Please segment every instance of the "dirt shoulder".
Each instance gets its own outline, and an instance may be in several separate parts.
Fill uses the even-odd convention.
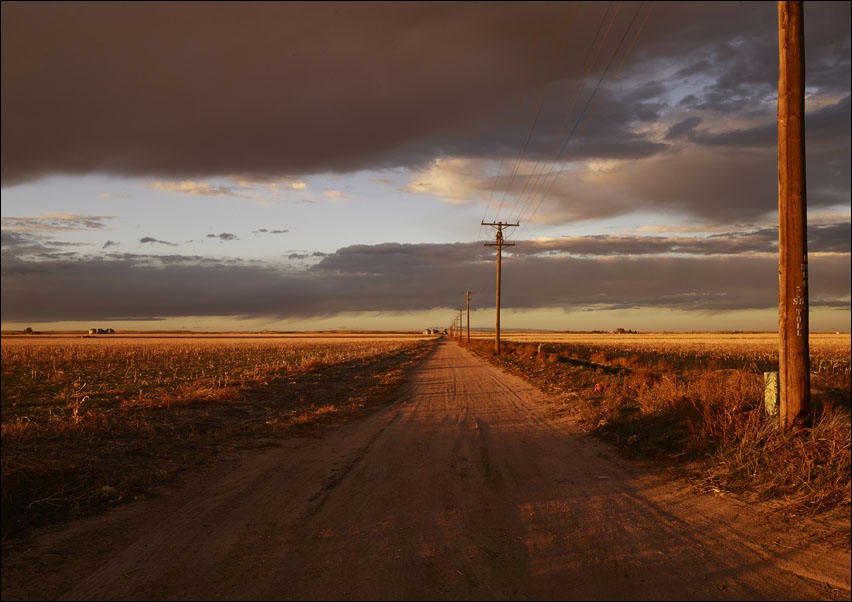
[[[272,447],[232,452],[185,475],[144,502],[120,506],[105,515],[42,531],[27,551],[3,561],[3,600],[88,599],[209,599],[388,599],[634,599],[706,600],[717,599],[838,600],[850,598],[848,513],[784,523],[770,505],[751,505],[730,497],[699,491],[619,457],[610,448],[581,432],[567,417],[555,417],[541,392],[516,377],[503,373],[447,340],[417,366],[396,400],[387,406],[313,436],[278,438]]]

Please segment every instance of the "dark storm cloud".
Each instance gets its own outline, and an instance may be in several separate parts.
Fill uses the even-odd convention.
[[[55,248],[56,244],[48,237],[43,235],[26,232],[20,232],[5,230],[0,231],[0,246],[3,254],[2,258],[4,262],[16,257],[20,254],[31,256],[51,248]]]
[[[850,108],[850,96],[846,95],[843,99],[835,104],[812,111],[807,115],[806,130],[813,134],[814,142],[809,149],[813,154],[825,149],[845,151],[845,156],[849,158],[849,129],[852,125],[852,112]],[[771,147],[777,144],[778,129],[776,122],[752,128],[728,131],[720,134],[697,134],[689,137],[693,142],[708,146],[722,146],[734,148]],[[688,127],[690,132],[694,131],[693,122],[687,120],[674,128]]]
[[[529,139],[528,158],[559,158],[569,138],[571,157],[621,158],[650,156],[666,148],[646,134],[668,110],[661,95],[693,77],[702,88],[701,96],[692,95],[695,109],[748,114],[774,95],[777,84],[777,10],[775,2],[603,3],[599,2],[397,3],[343,2],[51,3],[3,2],[2,13],[2,181],[6,185],[52,173],[108,172],[113,174],[194,177],[239,174],[256,177],[424,164],[446,153],[497,158],[517,155],[537,106],[543,107],[536,135]],[[808,67],[818,91],[832,93],[849,89],[849,2],[810,2],[804,5]],[[613,23],[599,53],[596,34],[609,26]],[[675,63],[680,66],[676,76],[665,75]]]
[[[285,2],[125,3],[2,3],[3,183],[10,183],[52,172],[105,171],[118,174],[183,176],[240,173],[259,175],[353,170],[378,163],[396,163],[391,151],[404,143],[449,128],[457,128],[490,111],[521,86],[536,85],[561,76],[571,66],[546,60],[548,47],[561,37],[570,6],[553,3],[289,3]]]
[[[435,245],[384,245],[347,247],[323,258],[315,267],[299,271],[278,270],[259,263],[223,263],[197,257],[118,254],[96,258],[59,258],[34,262],[2,261],[2,320],[22,322],[111,319],[157,319],[182,316],[210,316],[300,318],[326,316],[349,311],[408,311],[457,306],[460,291],[471,290],[477,293],[475,308],[491,306],[494,283],[494,250],[479,244]],[[711,311],[772,308],[777,305],[777,258],[770,254],[736,255],[709,258],[704,253],[671,257],[613,254],[606,258],[543,253],[540,246],[533,251],[504,256],[502,306],[509,310],[559,306],[567,310],[594,307],[696,309]],[[849,309],[850,255],[846,254],[814,255],[809,264],[809,284],[812,304]],[[583,251],[600,252],[602,248],[587,240]],[[53,298],[63,298],[63,304],[43,303]]]
[[[19,231],[1,230],[0,235],[0,247],[3,263],[13,262],[26,262],[35,260],[54,259],[76,256],[79,248],[89,246],[82,243],[74,243],[55,239],[52,232],[48,233],[27,230]]]
[[[670,127],[665,137],[666,140],[674,140],[689,136],[700,123],[703,120],[699,117],[690,117]]]
[[[808,248],[810,252],[843,253],[849,254],[852,250],[852,223],[847,222],[842,223],[808,226]]]

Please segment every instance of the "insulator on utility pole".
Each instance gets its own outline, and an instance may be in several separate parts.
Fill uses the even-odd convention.
[[[517,223],[506,223],[497,221],[489,223],[481,222],[481,225],[485,225],[492,226],[497,228],[495,243],[485,243],[485,246],[497,246],[497,265],[496,288],[496,313],[495,346],[495,354],[499,355],[501,351],[500,348],[500,309],[501,287],[501,270],[502,248],[505,246],[514,246],[514,243],[509,243],[504,241],[503,232],[503,227],[515,227],[520,225]]]

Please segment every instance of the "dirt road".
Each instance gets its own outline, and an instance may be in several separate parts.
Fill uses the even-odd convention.
[[[284,439],[276,447],[241,453],[186,479],[151,500],[119,507],[107,515],[44,533],[29,553],[41,563],[36,575],[4,576],[3,599],[196,600],[377,599],[396,600],[549,599],[622,600],[759,600],[850,599],[849,551],[823,539],[832,529],[818,522],[780,524],[757,508],[711,493],[696,493],[620,459],[603,444],[579,432],[568,419],[555,419],[540,393],[517,378],[504,374],[447,340],[418,366],[398,401],[365,418],[315,437]]]

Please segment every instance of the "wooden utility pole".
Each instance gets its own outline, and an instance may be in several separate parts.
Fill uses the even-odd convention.
[[[501,268],[502,248],[505,246],[514,246],[514,243],[508,243],[504,241],[503,232],[503,227],[515,227],[520,225],[517,223],[504,223],[499,221],[495,223],[489,223],[481,222],[481,225],[493,226],[497,228],[495,243],[485,243],[485,246],[497,246],[497,264],[496,287],[496,325],[495,348],[495,354],[499,356],[501,352],[500,345],[500,309],[501,287]]]
[[[467,322],[466,326],[467,334],[467,342],[470,343],[470,295],[473,293],[470,291],[465,291],[463,293],[466,297],[466,310]]]
[[[459,328],[458,337],[459,341],[461,341],[463,333],[462,320],[463,309],[459,309],[459,313],[457,318],[458,320]]]
[[[809,315],[805,157],[804,52],[803,1],[778,1],[779,54],[778,115],[779,288],[779,392],[781,427],[786,430],[805,417],[809,410],[810,390],[809,363]]]

